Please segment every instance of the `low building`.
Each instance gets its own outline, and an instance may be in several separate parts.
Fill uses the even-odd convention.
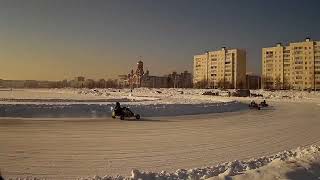
[[[129,87],[129,84],[128,75],[119,75],[118,78],[118,87],[121,88]]]
[[[249,73],[247,73],[246,76],[246,88],[249,89],[260,89],[261,87],[261,78],[260,76]]]
[[[192,78],[192,74],[187,71],[185,71],[181,73],[174,72],[168,75],[168,87],[171,88],[191,88],[193,87]]]
[[[168,88],[168,77],[164,76],[156,76],[144,75],[142,81],[141,87],[156,88]]]
[[[150,75],[149,71],[144,72],[143,66],[143,62],[139,61],[137,64],[137,69],[134,71],[133,69],[127,76],[123,75],[119,75],[119,82],[121,82],[121,85],[127,87],[134,88],[138,87],[159,88],[191,88],[192,86],[192,74],[187,71],[183,71],[185,72],[179,74],[176,72],[174,72],[166,76],[156,76]]]
[[[2,80],[2,87],[5,88],[25,88],[25,85],[26,81],[24,80]]]

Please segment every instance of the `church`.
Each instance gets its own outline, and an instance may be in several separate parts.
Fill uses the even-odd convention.
[[[141,87],[154,88],[191,88],[192,86],[192,74],[187,71],[182,72],[184,73],[179,74],[175,72],[171,74],[164,76],[151,76],[148,70],[144,73],[143,63],[141,60],[137,63],[137,67],[135,71],[133,69],[127,76],[127,81],[130,88],[137,88]]]

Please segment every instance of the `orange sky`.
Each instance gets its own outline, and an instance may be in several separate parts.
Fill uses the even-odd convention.
[[[192,71],[193,61],[193,56],[209,50],[219,49],[223,46],[230,48],[239,48],[247,50],[247,71],[261,74],[261,48],[272,46],[279,42],[285,43],[304,40],[307,35],[316,40],[320,39],[320,25],[314,22],[314,17],[318,16],[319,1],[315,0],[302,3],[298,0],[286,1],[269,0],[268,3],[252,0],[244,2],[219,0],[188,1],[182,0],[141,0],[137,1],[131,0],[82,1],[76,0],[1,0],[0,5],[0,79],[20,79],[53,80],[72,79],[76,76],[82,76],[95,79],[106,78],[114,78],[121,74],[126,74],[135,67],[139,56],[143,57],[145,69],[149,69],[152,75],[162,75],[175,71],[180,72],[186,70]]]

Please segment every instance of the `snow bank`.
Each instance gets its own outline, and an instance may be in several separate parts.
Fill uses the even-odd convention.
[[[318,91],[316,92],[312,91],[310,92],[306,91],[288,90],[269,91],[263,90],[251,90],[251,93],[259,94],[263,95],[263,98],[268,99],[277,99],[293,101],[306,100],[320,100],[320,92]]]
[[[222,177],[234,176],[245,173],[247,171],[260,168],[274,162],[285,161],[303,160],[306,162],[316,157],[320,157],[320,147],[316,145],[311,146],[302,148],[300,147],[294,150],[286,151],[281,152],[274,155],[252,159],[245,161],[237,160],[230,162],[222,163],[215,166],[208,167],[202,168],[196,168],[187,170],[185,169],[180,169],[175,172],[171,173],[163,171],[158,173],[154,172],[145,172],[133,169],[130,177],[126,177],[118,176],[114,177],[110,176],[98,177],[100,176],[95,176],[92,178],[81,178],[81,180],[111,180],[115,179],[119,180],[128,179],[141,179],[145,180],[154,179],[169,179],[173,180],[184,179],[205,179],[213,177]]]
[[[218,89],[183,89],[161,88],[157,89],[147,88],[137,88],[132,91],[132,93],[130,89],[96,89],[92,90],[88,89],[77,90],[73,90],[73,93],[77,94],[88,95],[96,97],[105,97],[109,98],[122,97],[122,98],[129,97],[133,100],[139,100],[139,98],[152,98],[149,100],[154,100],[155,102],[171,104],[180,103],[196,104],[201,103],[208,103],[214,101],[223,102],[233,100],[240,100],[236,97],[228,97],[214,96],[206,95],[201,95],[206,92],[218,93],[222,91]],[[307,92],[309,91],[287,90],[268,91],[266,90],[250,90],[251,94],[262,95],[262,96],[255,97],[239,98],[249,100],[254,99],[258,99],[279,100],[289,102],[312,101],[320,102],[320,91],[314,92],[315,91]],[[228,91],[232,93],[236,90],[230,88]]]
[[[198,96],[205,92],[211,91],[212,92],[222,92],[218,89],[185,89],[161,88],[157,89],[147,88],[137,88],[133,90],[132,94],[135,96],[170,97],[177,97],[194,96]],[[309,91],[289,90],[277,90],[271,91],[265,90],[259,89],[261,90],[250,90],[251,93],[264,95],[262,97],[269,98],[274,98],[278,99],[280,98],[284,98],[291,99],[289,98],[297,99],[320,98],[320,92],[318,91],[314,92],[314,91],[307,92]],[[95,89],[91,90],[87,89],[76,90],[75,88],[74,93],[90,95],[101,96],[109,96],[118,95],[127,96],[131,93],[131,89],[120,89],[122,90],[114,89]],[[230,93],[235,91],[233,89],[229,89]]]
[[[201,168],[187,169],[179,169],[174,172],[168,172],[164,171],[158,172],[145,172],[135,169],[131,170],[131,176],[127,177],[119,175],[115,176],[109,176],[107,175],[102,177],[95,175],[94,177],[80,178],[77,180],[139,180],[137,179],[146,180],[175,180],[192,179],[196,180],[205,179],[276,179],[288,179],[287,175],[292,171],[301,171],[301,167],[305,171],[311,169],[311,173],[315,173],[318,174],[318,172],[312,172],[310,165],[316,161],[314,160],[320,160],[320,147],[316,145],[313,145],[308,147],[299,147],[296,149],[288,151],[284,151],[273,155],[244,161],[238,160],[223,163],[213,166]],[[10,178],[7,180],[40,180],[40,178],[28,177],[23,178]],[[301,173],[295,178],[306,179],[310,179],[310,172],[304,178]],[[287,168],[296,162],[302,162],[302,166],[298,163],[293,169]],[[282,170],[284,174],[279,175],[275,170],[276,169]],[[265,178],[261,178],[262,175]],[[316,177],[312,178],[316,180]],[[274,176],[274,178],[269,178]]]

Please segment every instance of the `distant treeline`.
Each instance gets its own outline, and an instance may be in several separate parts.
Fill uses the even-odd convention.
[[[101,79],[96,81],[91,79],[88,79],[84,81],[71,80],[55,81],[46,81],[26,80],[0,80],[0,88],[69,88],[117,88],[121,88],[117,80],[110,79],[108,80]]]

